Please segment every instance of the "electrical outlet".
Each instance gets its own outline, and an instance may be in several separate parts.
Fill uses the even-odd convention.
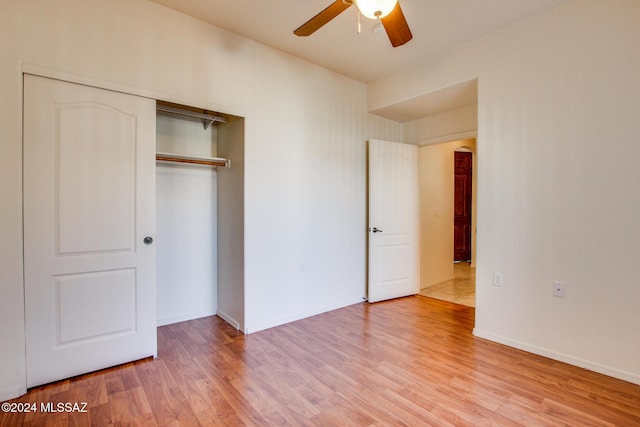
[[[500,272],[494,272],[493,275],[493,285],[495,286],[499,286],[499,287],[503,286],[503,274]]]
[[[566,295],[566,286],[564,282],[557,281],[553,281],[553,296],[555,297],[564,298]]]

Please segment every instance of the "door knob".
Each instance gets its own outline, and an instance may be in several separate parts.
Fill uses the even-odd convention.
[[[149,236],[148,236],[143,239],[144,244],[149,245],[153,243],[153,238]]]
[[[370,226],[369,231],[374,233],[383,232],[383,230],[379,229],[376,227],[371,227]]]

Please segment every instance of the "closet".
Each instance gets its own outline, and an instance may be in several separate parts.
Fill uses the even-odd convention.
[[[216,314],[237,328],[244,330],[244,118],[161,102],[96,83],[86,85],[40,75],[24,74],[23,165],[23,191],[26,382],[31,387],[143,358],[157,355],[157,326]]]
[[[159,326],[217,314],[237,328],[242,329],[244,311],[243,272],[243,187],[244,120],[240,117],[159,101],[156,106],[156,245],[157,320]]]

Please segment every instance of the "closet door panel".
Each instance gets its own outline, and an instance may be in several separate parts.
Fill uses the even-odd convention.
[[[57,122],[59,130],[57,165],[58,175],[59,249],[60,253],[69,253],[99,251],[133,251],[134,247],[136,168],[136,116],[113,108],[106,104],[94,101],[56,105]]]
[[[24,215],[25,295],[27,358],[27,386],[31,387],[156,354],[155,247],[146,237],[155,238],[155,100],[35,76],[25,75],[24,88]]]

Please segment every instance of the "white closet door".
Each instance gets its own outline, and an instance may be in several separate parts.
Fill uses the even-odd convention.
[[[24,242],[27,363],[27,387],[34,386],[157,354],[155,279],[155,248],[146,237],[153,238],[155,229],[155,101],[144,98],[25,74],[24,87]]]

